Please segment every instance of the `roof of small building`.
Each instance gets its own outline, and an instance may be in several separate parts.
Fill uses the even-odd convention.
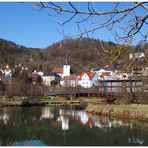
[[[102,77],[107,76],[111,73],[109,72],[101,72],[103,73],[99,76]]]
[[[103,67],[96,67],[94,68],[90,69],[93,71],[98,71]]]
[[[52,72],[57,73],[63,73],[63,68],[61,67],[56,67],[54,68],[53,68]]]
[[[43,75],[44,76],[56,76],[58,75],[54,72],[48,72]]]
[[[110,66],[105,66],[103,69],[106,71],[116,71],[116,70],[115,66],[109,67]]]
[[[75,74],[73,74],[69,76],[64,76],[66,77],[62,78],[62,81],[67,80],[77,80],[78,78],[79,77]]]
[[[88,72],[82,72],[80,75],[79,80],[81,80],[83,75],[86,74],[88,75],[91,80],[95,74],[95,72],[90,71]]]

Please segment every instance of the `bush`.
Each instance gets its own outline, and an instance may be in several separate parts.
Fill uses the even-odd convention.
[[[51,86],[56,86],[60,83],[56,80],[52,80],[54,81],[51,81]]]

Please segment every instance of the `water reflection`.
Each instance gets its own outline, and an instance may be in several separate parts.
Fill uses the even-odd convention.
[[[97,116],[89,114],[82,110],[69,109],[64,107],[56,108],[58,107],[51,107],[45,106],[47,107],[16,108],[6,108],[0,109],[0,145],[21,145],[28,144],[33,146],[45,144],[52,146],[54,145],[59,146],[70,145],[68,146],[75,145],[83,146],[87,145],[89,146],[98,145],[137,145],[148,145],[148,139],[147,141],[148,133],[148,124],[144,123],[126,120],[116,119],[110,118],[103,116]]]
[[[115,128],[128,127],[132,130],[133,125],[129,120],[128,122],[123,120],[109,119],[111,118],[105,117],[89,116],[85,111],[67,110],[63,109],[59,109],[57,114],[57,122],[61,122],[61,129],[66,131],[67,130],[69,129],[69,118],[73,118],[74,119],[82,125],[87,126],[90,128],[97,127],[95,128],[103,129],[105,132],[106,134],[107,130],[105,129],[110,128]],[[55,114],[50,110],[52,109],[48,107],[44,107],[42,111],[42,117],[40,118],[46,118],[53,119]],[[128,143],[138,144],[142,145],[144,141],[143,139],[139,138],[132,137],[134,138],[128,137]],[[54,122],[53,125],[57,123],[55,122]],[[46,116],[45,114],[46,112]]]
[[[8,123],[9,119],[9,115],[7,109],[8,108],[4,108],[0,113],[0,121],[1,121],[6,125]]]
[[[130,127],[132,130],[132,123],[124,121],[125,120],[119,120],[111,119],[107,117],[102,116],[102,117],[93,116],[89,116],[85,111],[81,111],[61,109],[54,109],[56,110],[55,112],[53,108],[48,107],[44,107],[43,109],[42,107],[42,113],[40,119],[47,119],[56,120],[53,122],[53,126],[55,124],[60,125],[55,122],[59,122],[60,122],[62,131],[63,130],[68,130],[69,128],[69,118],[72,119],[73,119],[78,122],[82,125],[83,125],[87,126],[91,128],[93,127],[97,127],[101,129],[102,128],[110,128],[114,127],[115,128],[126,127]]]

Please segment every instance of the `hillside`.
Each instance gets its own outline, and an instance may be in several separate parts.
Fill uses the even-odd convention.
[[[8,64],[13,67],[16,64],[20,64],[20,63],[24,66],[28,66],[29,68],[33,70],[34,69],[38,70],[40,69],[45,71],[49,71],[55,67],[63,66],[65,56],[68,55],[68,59],[70,63],[72,72],[77,74],[84,70],[88,70],[94,67],[102,66],[106,64],[111,64],[111,62],[118,54],[118,52],[112,52],[115,51],[119,48],[119,45],[112,42],[106,42],[88,38],[83,38],[81,39],[69,39],[63,40],[52,45],[44,49],[41,49],[27,48],[23,46],[18,45],[10,41],[5,41],[7,40],[0,39],[0,67],[5,66],[3,65]],[[114,64],[128,61],[128,55],[130,51],[129,48],[124,47],[120,55],[113,63]],[[115,54],[110,54],[107,52],[113,53]]]
[[[84,38],[82,39],[71,39],[63,40],[59,42],[48,47],[43,51],[42,55],[43,61],[48,61],[48,68],[51,69],[55,66],[62,66],[64,62],[64,59],[67,53],[72,70],[74,73],[78,73],[84,70],[87,70],[93,68],[91,67],[96,67],[101,66],[106,64],[110,64],[112,59],[114,58],[116,53],[113,55],[108,54],[104,54],[103,48],[104,49],[107,51],[114,51],[120,46],[112,42],[105,42],[93,39]],[[124,54],[121,54],[118,58],[114,63],[118,63],[123,61],[122,60],[123,58],[125,63],[126,59],[128,58],[127,55],[129,53],[129,49],[128,51],[126,47],[124,50],[123,48]]]
[[[8,65],[13,66],[16,64],[20,64],[20,63],[24,65],[25,65],[29,64],[30,66],[30,61],[32,60],[36,60],[38,57],[40,51],[39,49],[27,48],[23,46],[18,45],[13,42],[2,39],[0,39],[0,65],[2,66],[6,64],[10,64]]]

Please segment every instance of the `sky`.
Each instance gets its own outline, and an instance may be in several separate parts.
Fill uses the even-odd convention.
[[[22,3],[14,2],[12,3],[8,2],[2,3],[4,2],[0,2],[0,19],[1,17],[0,26],[0,38],[1,38],[12,41],[20,45],[26,46],[27,47],[44,48],[55,42],[59,41],[64,37],[57,32],[57,31],[54,23],[48,15],[43,13],[39,11],[36,11],[32,5],[32,3]]]
[[[57,31],[57,28],[59,31],[59,27],[56,22],[56,19],[50,16],[45,12],[47,11],[40,11],[36,9],[35,8],[33,3],[29,2],[22,3],[20,2],[0,2],[0,19],[1,17],[0,24],[0,38],[4,39],[9,40],[23,46],[35,48],[45,48],[50,45],[64,39],[64,36]],[[105,30],[101,29],[95,34],[93,34],[89,37],[91,37],[102,40],[109,41],[114,41],[114,40],[111,34]],[[75,34],[78,28],[77,28],[70,22],[64,26],[64,31],[68,32],[71,35]],[[110,7],[113,4],[105,2],[99,6],[103,9]],[[64,20],[65,19],[69,17],[65,15],[62,19]],[[82,8],[85,7],[85,4],[82,5],[80,4]],[[135,43],[141,38],[137,37],[137,39]],[[89,24],[86,25],[89,27]]]

